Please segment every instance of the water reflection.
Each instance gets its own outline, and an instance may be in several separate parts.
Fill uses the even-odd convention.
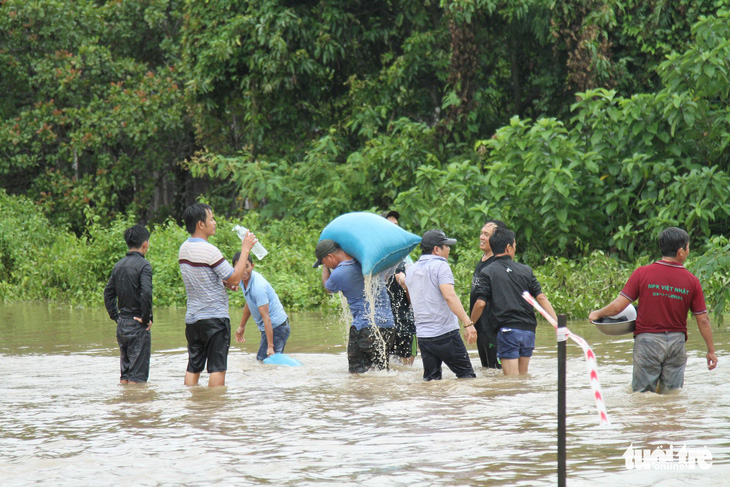
[[[254,360],[259,341],[254,333],[245,345],[232,344],[226,388],[209,389],[203,386],[187,388],[182,385],[186,359],[182,309],[155,310],[151,375],[148,384],[119,386],[114,325],[102,310],[76,310],[43,305],[1,305],[0,310],[0,354],[5,374],[0,386],[0,476],[3,485],[45,484],[50,485],[209,485],[555,485],[556,353],[550,326],[539,327],[530,377],[505,377],[495,370],[477,369],[477,379],[422,382],[420,359],[411,367],[393,364],[390,372],[379,371],[360,376],[348,375],[342,328],[316,315],[294,315],[287,351],[305,365],[297,368],[266,366]],[[730,403],[723,365],[730,335],[726,328],[714,334],[721,368],[707,373],[699,333],[691,337],[685,389],[676,395],[630,394],[632,340],[605,337],[586,324],[574,323],[570,327],[589,341],[598,357],[602,386],[613,425],[599,428],[582,354],[578,346],[568,346],[568,485],[722,485],[730,472]],[[672,444],[711,450],[713,468],[701,471],[627,471],[622,454],[632,443],[639,449]]]

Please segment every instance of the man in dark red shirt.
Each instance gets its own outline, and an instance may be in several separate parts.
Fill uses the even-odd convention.
[[[658,392],[659,386],[665,390],[678,389],[683,386],[686,361],[685,342],[687,338],[687,312],[691,310],[708,350],[706,356],[709,371],[714,369],[717,364],[708,312],[699,280],[682,266],[689,253],[689,237],[686,231],[670,226],[658,236],[662,259],[652,264],[638,268],[632,274],[617,298],[607,306],[588,315],[592,322],[602,317],[619,314],[629,304],[638,299],[639,305],[634,334],[633,372],[632,387],[634,392]]]

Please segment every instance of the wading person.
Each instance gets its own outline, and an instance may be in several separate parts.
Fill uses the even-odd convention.
[[[706,358],[709,371],[717,366],[711,327],[701,285],[698,279],[683,267],[689,253],[689,237],[686,231],[671,226],[661,233],[658,242],[662,257],[659,261],[640,267],[634,271],[617,298],[605,307],[589,313],[589,319],[594,321],[604,317],[618,314],[631,302],[639,300],[634,336],[632,388],[634,392],[657,392],[683,388],[686,361],[687,313],[691,310],[707,348]]]
[[[404,364],[412,365],[415,358],[414,352],[415,326],[412,309],[404,288],[400,283],[405,277],[406,269],[412,262],[410,256],[406,256],[393,270],[392,274],[387,274],[385,280],[394,320],[394,336],[389,355],[396,357]],[[399,226],[399,213],[393,209],[380,215],[395,224]]]
[[[424,368],[423,379],[427,381],[442,379],[442,364],[446,364],[458,378],[476,378],[468,353],[460,335],[459,321],[465,324],[464,337],[470,344],[476,340],[476,332],[455,291],[453,274],[447,261],[450,251],[450,246],[456,244],[456,240],[447,238],[442,230],[429,230],[423,235],[421,243],[422,254],[418,261],[411,266],[404,280],[411,302],[414,314],[418,344]]]
[[[252,315],[260,333],[261,340],[256,360],[262,361],[271,355],[283,352],[290,333],[289,319],[283,307],[277,294],[271,285],[261,274],[254,270],[255,265],[249,254],[241,281],[241,289],[246,300],[240,325],[235,333],[236,339],[240,344],[245,342],[244,334],[247,321]],[[233,266],[235,267],[240,257],[240,253],[235,253],[233,260]]]
[[[498,331],[497,337],[498,355],[505,375],[526,374],[535,345],[535,333],[537,322],[533,308],[522,296],[523,291],[528,291],[553,318],[558,319],[550,302],[542,292],[540,284],[535,277],[530,267],[514,261],[516,249],[515,234],[510,230],[496,227],[490,238],[490,246],[494,254],[494,260],[481,273],[476,295],[477,303],[474,308],[485,305]]]
[[[481,273],[495,258],[488,240],[496,228],[506,228],[505,224],[498,220],[488,220],[482,228],[479,239],[482,256],[475,266],[471,286],[469,312],[477,333],[477,347],[482,367],[501,369],[497,354],[497,331],[494,324],[489,319],[488,310],[484,310],[485,301],[479,301],[477,306],[476,292],[478,288]]]
[[[391,347],[394,334],[394,321],[387,292],[382,282],[375,282],[374,303],[369,303],[366,298],[365,283],[360,263],[342,250],[338,244],[332,240],[326,239],[318,242],[315,250],[316,260],[314,267],[322,266],[322,283],[328,293],[342,292],[347,300],[352,319],[350,328],[347,348],[349,373],[363,373],[374,367],[381,369],[388,368],[388,351]],[[374,316],[375,323],[371,325],[371,315]],[[370,313],[373,306],[374,312]]]
[[[124,238],[129,252],[115,265],[104,291],[105,306],[110,318],[117,323],[116,335],[120,350],[120,384],[147,382],[149,374],[151,350],[152,302],[152,266],[145,258],[149,247],[150,232],[143,226],[135,225],[124,231]]]
[[[185,333],[188,347],[188,364],[184,383],[189,386],[198,384],[200,374],[207,364],[207,370],[210,375],[208,385],[211,387],[224,385],[231,334],[226,287],[236,291],[244,272],[249,253],[256,241],[255,236],[249,232],[241,242],[241,258],[234,268],[225,259],[219,249],[207,241],[216,231],[216,225],[211,207],[205,204],[197,203],[187,208],[182,215],[186,229],[190,236],[179,248],[179,266],[187,293],[186,329]]]

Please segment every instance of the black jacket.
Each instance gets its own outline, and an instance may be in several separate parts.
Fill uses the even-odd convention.
[[[537,323],[533,308],[522,296],[523,291],[528,291],[534,298],[542,294],[541,287],[530,267],[514,261],[507,255],[496,257],[491,264],[482,269],[476,294],[476,298],[485,301],[490,314],[489,321],[496,324],[497,328],[508,327],[535,332]]]
[[[104,291],[104,300],[107,311],[111,319],[116,321],[119,317],[129,319],[140,317],[146,326],[152,320],[152,267],[142,254],[136,251],[131,251],[115,265]]]

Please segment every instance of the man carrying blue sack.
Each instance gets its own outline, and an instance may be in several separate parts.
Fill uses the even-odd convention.
[[[275,353],[283,353],[290,331],[289,319],[283,307],[277,294],[269,282],[259,273],[254,270],[254,262],[249,254],[244,270],[241,285],[246,301],[240,325],[235,334],[237,342],[241,343],[245,342],[244,334],[247,321],[252,315],[261,335],[261,341],[256,360],[262,361]],[[233,260],[234,268],[240,257],[240,253],[235,253]]]
[[[365,281],[360,263],[347,253],[333,240],[325,239],[318,242],[315,251],[317,259],[313,266],[318,267],[323,264],[322,281],[324,288],[330,293],[342,292],[347,299],[352,318],[352,324],[349,331],[348,350],[349,373],[363,373],[374,367],[381,369],[388,368],[388,351],[391,347],[394,335],[394,322],[389,298],[384,284],[378,279],[374,284],[376,288],[373,293],[374,297],[374,312],[371,314],[371,304],[366,300]],[[371,315],[375,322],[371,323]]]

